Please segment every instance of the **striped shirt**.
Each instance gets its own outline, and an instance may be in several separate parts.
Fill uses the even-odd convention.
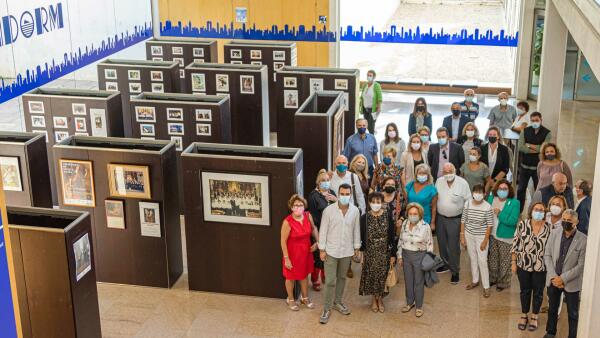
[[[480,236],[485,235],[488,227],[494,227],[494,216],[492,208],[488,202],[484,201],[478,205],[469,200],[465,204],[461,220],[465,227],[465,231],[471,235]]]

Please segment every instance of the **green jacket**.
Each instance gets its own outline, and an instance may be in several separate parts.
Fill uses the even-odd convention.
[[[377,82],[373,82],[373,98],[372,109],[375,110],[378,104],[382,102],[382,92],[381,85]],[[361,89],[360,102],[359,108],[361,113],[363,113],[364,101],[364,95],[368,87],[367,83],[366,82],[362,85]]]
[[[515,198],[508,198],[506,201],[504,206],[498,216],[498,227],[495,236],[499,238],[505,238],[503,239],[513,238],[515,233],[517,224],[519,220],[520,212],[520,201]],[[487,200],[490,205],[494,204],[493,203],[494,195],[490,193]]]

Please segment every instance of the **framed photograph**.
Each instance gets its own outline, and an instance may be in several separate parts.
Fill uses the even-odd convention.
[[[297,88],[297,78],[293,77],[285,77],[283,78],[284,82],[284,88]]]
[[[86,109],[86,104],[80,103],[72,103],[72,114],[75,115],[86,115],[87,110]]]
[[[161,237],[160,220],[160,208],[159,203],[143,202],[139,202],[140,223],[141,235],[151,237]]]
[[[201,63],[199,64],[205,63],[205,60],[203,59],[198,58],[194,58],[193,61],[193,63]]]
[[[212,111],[209,109],[196,109],[195,112],[196,117],[196,121],[200,122],[204,122],[208,121],[208,122],[212,121]]]
[[[284,90],[284,108],[298,108],[298,91],[296,90]]]
[[[348,80],[346,79],[335,79],[335,84],[334,88],[337,90],[347,90],[348,88]]]
[[[75,131],[78,132],[86,132],[87,134],[87,129],[86,118],[82,117],[77,117],[73,120],[75,120]]]
[[[270,226],[269,197],[269,177],[260,175],[248,175],[208,172],[201,172],[202,183],[203,211],[205,221],[263,225]]]
[[[0,156],[0,172],[2,176],[3,190],[8,191],[23,191],[19,162],[19,158],[17,157]]]
[[[344,94],[343,92],[342,105],[343,106],[345,111],[349,111],[349,101],[350,103],[349,97],[349,93],[345,92]]]
[[[104,69],[105,80],[106,79],[117,79],[117,73],[116,69]]]
[[[251,50],[250,53],[250,58],[253,59],[261,59],[262,57],[262,51],[260,50]]]
[[[233,59],[241,59],[242,57],[242,51],[239,49],[231,49],[230,52],[230,58]]]
[[[45,120],[45,116],[41,115],[31,115],[31,123],[33,128],[44,128],[46,127]]]
[[[156,120],[155,107],[145,106],[136,106],[135,109],[136,117],[136,121],[139,122],[156,122]]]
[[[63,202],[66,205],[88,207],[95,207],[95,196],[93,176],[92,161],[69,160],[61,159],[59,161],[61,182],[61,186]]]
[[[204,48],[193,48],[193,57],[204,57]]]
[[[155,136],[155,125],[153,124],[140,124],[140,135],[143,136]]]
[[[180,78],[185,78],[185,71],[184,69],[181,69],[179,70]]]
[[[119,197],[151,199],[149,168],[148,166],[108,164],[109,188],[109,195],[115,197]]]
[[[172,54],[175,55],[183,55],[183,47],[179,46],[173,46],[172,49]]]
[[[105,205],[106,223],[108,228],[121,229],[125,229],[124,201],[120,200],[105,200]]]
[[[116,82],[106,82],[105,85],[105,90],[108,91],[118,91],[118,83]]]
[[[254,76],[250,75],[240,75],[240,92],[243,94],[254,94]]]
[[[48,133],[46,130],[32,130],[33,133],[42,134],[44,135],[46,143],[48,143],[49,142]]]
[[[163,54],[163,50],[162,46],[151,46],[151,55],[156,56],[162,56]],[[162,62],[162,57],[161,60]]]
[[[139,70],[128,70],[128,80],[133,81],[140,81],[141,79],[141,74]]]
[[[66,131],[56,131],[55,134],[55,141],[56,143],[60,142],[69,137],[69,133]]]
[[[151,81],[163,81],[163,72],[161,71],[151,71],[150,73],[151,77]]]
[[[104,109],[98,109],[90,108],[91,132],[92,136],[107,137],[106,114]]]
[[[299,196],[304,196],[304,189],[303,174],[303,170],[300,170],[300,171],[296,178],[296,184],[297,194],[301,195]]]
[[[249,64],[254,65],[260,65],[258,66],[262,65],[262,62],[261,61],[251,61],[251,63]]]
[[[42,101],[29,101],[28,104],[29,108],[29,112],[32,114],[43,114],[45,113],[44,104]]]
[[[137,82],[135,83],[129,83],[129,89],[130,93],[141,93],[142,89],[141,88],[141,83],[137,83]]]
[[[182,123],[168,123],[168,134],[171,135],[184,135],[184,124]]]
[[[151,86],[151,91],[155,93],[164,93],[164,84],[162,83],[152,83]]]
[[[83,278],[92,269],[91,264],[91,246],[88,232],[83,235],[83,236],[73,243],[73,250],[75,262],[75,268],[76,280],[77,282]]]
[[[275,71],[279,70],[285,66],[285,63],[283,62],[275,62],[273,63],[274,71]]]
[[[179,66],[181,67],[185,67],[185,62],[183,58],[173,58],[172,61],[174,61],[178,62]]]
[[[183,141],[181,136],[171,136],[171,141],[174,141],[176,148],[177,151],[182,151],[183,145],[182,147],[182,143]]]
[[[226,74],[216,74],[216,91],[225,92],[229,92],[229,76]]]
[[[237,60],[233,60],[229,63],[232,64],[240,64],[241,66],[242,62],[243,61]]]
[[[335,163],[335,158],[342,153],[344,145],[344,136],[343,138],[344,132],[344,111],[343,107],[339,111],[334,114],[333,125],[333,134],[332,132],[333,137],[332,142],[333,142],[332,163]]]
[[[191,76],[192,87],[192,91],[200,92],[204,92],[206,91],[206,87],[205,74],[203,73],[192,73]]]
[[[176,121],[183,121],[183,109],[181,108],[168,108],[166,109],[167,113],[167,120]]]
[[[321,78],[317,79],[311,78],[309,81],[310,94],[312,94],[315,92],[322,91],[323,89],[323,79]]]
[[[154,57],[153,56],[152,61],[163,61],[163,58],[161,57]]]
[[[61,117],[55,116],[57,117],[53,117],[53,127],[56,129],[67,129],[68,127],[68,118],[66,117]]]
[[[273,51],[273,60],[276,61],[285,61],[285,51]]]
[[[211,124],[205,124],[199,123],[197,124],[196,125],[196,131],[198,136],[211,136]]]

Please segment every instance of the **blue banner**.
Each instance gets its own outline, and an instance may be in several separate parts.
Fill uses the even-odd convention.
[[[17,336],[15,318],[9,272],[4,233],[2,217],[0,213],[0,337],[7,338],[16,338]]]

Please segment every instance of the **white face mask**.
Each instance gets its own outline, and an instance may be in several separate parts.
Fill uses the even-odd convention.
[[[470,137],[474,137],[475,133],[475,131],[473,130],[467,130],[466,132],[466,136],[470,138]]]
[[[508,101],[506,100],[508,99],[501,99],[499,100],[501,105],[504,106],[506,106]]]
[[[553,216],[556,216],[561,215],[562,211],[561,207],[560,207],[556,205],[551,205],[550,207],[550,211]]]
[[[476,162],[478,159],[478,157],[474,155],[469,155],[469,160],[472,162]]]
[[[485,196],[481,193],[474,193],[473,195],[473,199],[478,202],[482,201],[484,197]]]
[[[415,224],[419,222],[420,221],[420,217],[417,215],[410,215],[409,214],[408,219],[411,224]]]
[[[367,81],[369,82],[373,82],[374,78],[371,76],[367,76]]]
[[[519,115],[521,115],[525,114],[525,111],[523,109],[519,108],[517,108],[517,111]]]
[[[379,204],[371,203],[370,206],[372,211],[377,212],[381,209],[382,205],[383,204]]]
[[[417,142],[413,142],[415,143],[411,143],[411,148],[416,151],[417,149],[418,151],[421,147],[421,144]]]
[[[388,131],[388,137],[391,138],[395,138],[397,134],[396,131],[395,131],[391,130],[393,131]]]
[[[451,182],[454,181],[455,177],[455,174],[445,174],[444,176],[447,182]]]

